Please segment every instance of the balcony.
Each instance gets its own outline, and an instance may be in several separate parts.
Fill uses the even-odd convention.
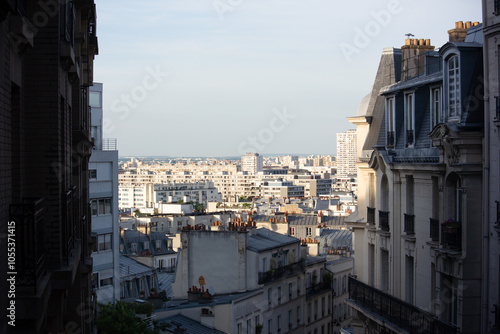
[[[32,287],[35,295],[37,292],[37,283],[41,277],[45,274],[47,267],[47,257],[44,244],[45,236],[44,237],[45,229],[44,223],[45,215],[45,207],[43,199],[23,199],[22,204],[11,204],[9,210],[9,221],[15,222],[15,233],[11,233],[9,225],[7,233],[15,235],[16,251],[15,267],[11,271],[17,272],[16,282],[16,286],[21,287]]]
[[[367,223],[370,225],[375,225],[375,208],[367,207]]]
[[[439,221],[436,219],[430,218],[430,237],[433,242],[439,242]]]
[[[382,231],[384,231],[389,232],[390,228],[389,227],[389,212],[387,211],[383,211],[379,210],[379,226]]]
[[[369,312],[375,313],[377,317],[383,318],[388,323],[398,327],[409,333],[451,334],[456,334],[457,329],[438,320],[435,316],[416,307],[381,291],[359,281],[352,277],[349,277],[349,301],[351,305],[362,310],[365,315]]]
[[[462,228],[459,222],[452,223],[443,223],[441,226],[441,244],[444,248],[454,250],[460,251],[462,242]]]
[[[117,150],[117,139],[115,138],[104,138],[102,141],[102,150],[105,151],[112,151]]]
[[[272,269],[266,272],[258,272],[258,284],[265,284],[273,281],[278,280],[284,277],[305,271],[305,264],[303,258],[295,263]]]
[[[415,215],[404,214],[404,231],[406,234],[407,235],[415,235],[415,226],[414,221]]]

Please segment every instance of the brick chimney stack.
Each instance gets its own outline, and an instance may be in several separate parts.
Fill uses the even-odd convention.
[[[430,39],[417,39],[407,38],[405,41],[405,45],[401,46],[402,54],[402,69],[401,80],[407,80],[422,74],[425,72],[425,51],[432,51],[436,48],[431,45]]]

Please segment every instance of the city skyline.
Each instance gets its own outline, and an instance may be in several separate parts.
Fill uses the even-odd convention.
[[[363,2],[336,4],[321,0],[306,3],[297,1],[266,3],[262,1],[233,1],[215,0],[197,3],[150,1],[138,3],[130,1],[109,1],[97,3],[99,27],[99,56],[96,62],[95,81],[104,83],[105,137],[118,138],[119,156],[150,155],[179,156],[239,156],[251,151],[267,154],[281,154],[313,151],[317,154],[335,154],[335,134],[350,129],[347,117],[354,116],[361,100],[370,90],[381,50],[385,47],[399,47],[404,44],[405,33],[411,33],[417,38],[430,38],[432,45],[441,46],[447,39],[446,30],[452,29],[456,20],[481,21],[481,8],[471,1],[416,2],[391,0],[383,3]],[[430,7],[434,13],[447,13],[438,20],[426,20]],[[344,15],[354,12],[358,15]]]

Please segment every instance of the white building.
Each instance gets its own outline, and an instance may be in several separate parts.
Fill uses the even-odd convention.
[[[242,156],[242,171],[246,171],[253,174],[263,171],[263,157],[261,156],[257,153],[246,153],[245,156]]]
[[[182,233],[175,281],[172,286],[174,300],[188,300],[179,307],[179,301],[171,302],[167,311],[157,312],[157,319],[167,318],[177,315],[183,315],[209,327],[227,333],[254,333],[256,327],[261,327],[264,333],[331,333],[332,299],[331,276],[325,268],[326,259],[318,257],[305,257],[298,239],[264,229],[245,228],[243,224],[224,231],[212,231],[190,230]]]
[[[91,203],[92,231],[97,234],[97,249],[92,253],[93,263],[94,285],[97,295],[97,301],[104,303],[113,302],[120,299],[120,281],[118,221],[118,152],[116,148],[116,140],[104,139],[102,135],[102,83],[95,83],[90,88],[91,120],[91,131],[95,144],[89,162],[89,195]]]
[[[337,133],[337,178],[343,179],[347,178],[351,175],[356,175],[357,171],[356,169],[357,153],[357,135],[356,130],[351,129],[346,132],[342,133]]]

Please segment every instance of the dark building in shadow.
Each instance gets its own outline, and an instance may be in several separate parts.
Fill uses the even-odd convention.
[[[48,1],[2,0],[0,4],[0,252],[0,308],[7,311],[7,318],[4,313],[0,322],[0,333],[88,333],[93,331],[94,313],[92,286],[92,260],[90,255],[95,239],[91,234],[88,186],[88,162],[93,144],[89,129],[88,89],[93,80],[93,60],[98,51],[96,32],[96,16],[94,0],[68,0]],[[9,284],[8,278],[15,278],[15,284]]]

